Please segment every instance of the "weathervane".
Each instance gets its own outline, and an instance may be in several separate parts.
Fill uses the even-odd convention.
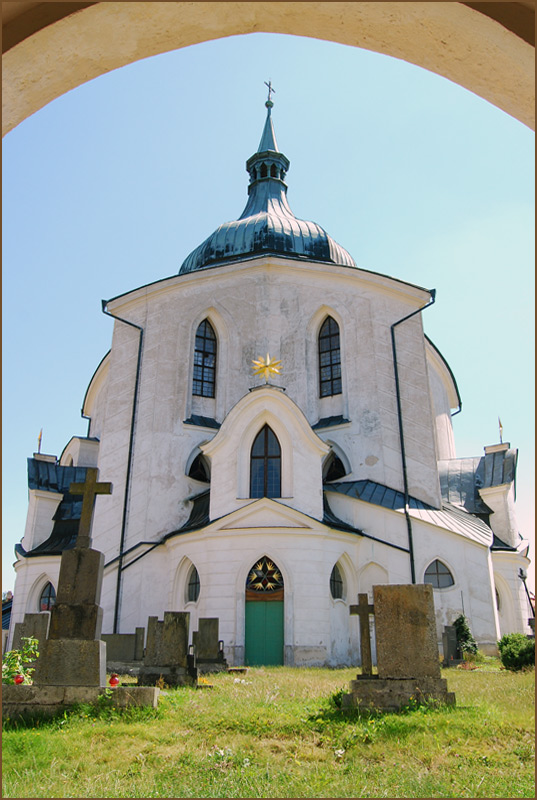
[[[266,359],[261,358],[252,361],[254,374],[265,377],[265,383],[268,383],[269,376],[273,374],[280,374],[280,369],[281,361],[275,359],[271,359],[267,352]]]
[[[272,84],[270,79],[269,82],[264,82],[265,84],[268,88],[268,98],[265,104],[269,108],[273,106],[273,103],[271,99],[271,93],[275,93],[275,91],[272,87]]]

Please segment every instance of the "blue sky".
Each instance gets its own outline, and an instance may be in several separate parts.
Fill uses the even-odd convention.
[[[112,321],[101,313],[101,300],[176,273],[185,257],[223,221],[236,219],[247,201],[245,161],[257,148],[265,117],[266,79],[275,87],[273,117],[279,148],[290,160],[288,200],[296,216],[320,223],[363,267],[437,290],[436,304],[424,313],[424,327],[454,371],[464,408],[453,420],[458,456],[482,455],[484,446],[499,442],[498,415],[502,419],[504,440],[519,448],[517,511],[520,532],[534,540],[534,133],[492,105],[445,79],[397,59],[341,45],[290,36],[255,34],[210,42],[151,58],[104,75],[55,100],[7,135],[3,143],[3,590],[14,589],[13,546],[23,537],[27,506],[26,460],[37,448],[37,436],[43,427],[42,452],[60,455],[71,435],[86,435],[87,423],[79,415],[88,381],[111,342]]]

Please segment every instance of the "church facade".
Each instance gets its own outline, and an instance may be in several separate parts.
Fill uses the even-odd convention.
[[[115,319],[112,346],[94,373],[84,399],[83,414],[89,421],[88,437],[72,437],[59,458],[38,453],[28,460],[29,508],[25,533],[17,552],[12,628],[26,613],[49,609],[55,598],[61,552],[75,543],[82,499],[69,493],[70,483],[84,481],[86,467],[99,467],[100,480],[113,483],[113,494],[97,498],[93,526],[93,547],[105,553],[103,633],[130,633],[165,611],[190,611],[192,631],[200,617],[217,617],[229,664],[350,665],[360,661],[358,622],[348,607],[376,584],[429,583],[433,585],[439,642],[443,627],[464,612],[482,650],[493,652],[498,638],[509,631],[528,632],[529,608],[521,575],[528,565],[528,544],[519,534],[513,509],[517,451],[501,441],[474,458],[456,458],[451,415],[461,407],[457,386],[448,364],[423,331],[422,311],[434,302],[434,291],[357,267],[352,257],[317,224],[296,218],[287,202],[288,159],[278,149],[271,117],[271,97],[258,151],[248,160],[248,201],[240,219],[222,225],[185,259],[178,274],[111,299],[102,308]]]

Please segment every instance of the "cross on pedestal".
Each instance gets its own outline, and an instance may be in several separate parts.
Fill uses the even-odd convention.
[[[362,671],[362,675],[372,676],[372,662],[370,633],[369,616],[374,614],[374,606],[368,602],[368,593],[358,594],[358,605],[350,605],[349,610],[350,615],[359,615],[360,633]]]
[[[97,482],[98,472],[98,468],[87,468],[86,473],[86,479],[84,483],[71,483],[69,490],[72,495],[81,495],[83,499],[81,516],[79,526],[78,534],[75,545],[76,547],[89,548],[91,544],[91,528],[96,495],[99,494],[112,494],[112,484],[109,482]]]

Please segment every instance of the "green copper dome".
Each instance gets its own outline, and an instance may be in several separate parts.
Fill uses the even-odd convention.
[[[267,117],[258,150],[245,164],[250,177],[247,205],[238,220],[222,224],[207,239],[188,255],[179,270],[179,274],[191,272],[237,260],[267,254],[305,261],[318,261],[352,267],[357,267],[351,255],[329,236],[323,228],[316,223],[297,219],[289,207],[287,199],[287,186],[284,181],[290,162],[278,149],[271,117],[272,100],[265,102],[267,109]]]

